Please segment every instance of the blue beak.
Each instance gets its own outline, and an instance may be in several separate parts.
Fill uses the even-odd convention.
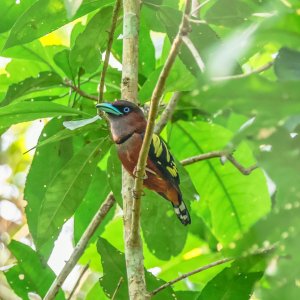
[[[118,115],[116,116],[122,115],[124,114],[120,111],[110,103],[100,103],[96,105],[96,108],[109,114]]]

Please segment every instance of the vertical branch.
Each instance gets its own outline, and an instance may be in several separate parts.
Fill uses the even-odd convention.
[[[129,298],[132,300],[147,299],[147,294],[145,281],[142,244],[138,225],[137,233],[133,239],[131,239],[132,234],[131,233],[132,229],[131,225],[132,221],[133,196],[132,189],[134,181],[129,175],[123,167],[122,180],[123,210],[124,216],[124,227],[125,249],[126,266],[127,272],[128,282]],[[121,90],[123,99],[137,103],[138,79],[138,42],[139,20],[140,0],[123,0],[123,7],[124,11],[123,18],[123,46],[122,69],[122,83]]]
[[[104,88],[105,78],[108,67],[111,49],[112,47],[114,35],[117,23],[117,21],[119,13],[121,6],[121,0],[116,0],[113,11],[112,20],[111,26],[108,38],[107,49],[106,47],[105,57],[104,61],[100,79],[99,92],[98,103],[103,101]]]
[[[132,232],[131,239],[134,240],[138,234],[139,227],[140,213],[140,200],[143,190],[143,180],[145,172],[146,162],[148,155],[153,133],[154,129],[155,121],[158,109],[159,102],[164,90],[165,83],[173,65],[177,56],[181,44],[184,36],[188,34],[189,28],[189,15],[191,8],[191,0],[186,0],[186,4],[185,9],[179,29],[177,34],[173,42],[168,56],[161,72],[159,78],[152,94],[151,101],[150,109],[148,119],[146,131],[144,137],[142,147],[139,156],[138,163],[136,169],[136,175],[134,187],[134,195],[132,223]]]

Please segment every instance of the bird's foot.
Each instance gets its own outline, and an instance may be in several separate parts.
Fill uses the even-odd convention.
[[[139,178],[139,176],[137,176],[137,168],[135,165],[133,172],[133,177],[135,178]],[[146,172],[143,177],[140,178],[144,180],[148,179],[148,176],[146,174]]]

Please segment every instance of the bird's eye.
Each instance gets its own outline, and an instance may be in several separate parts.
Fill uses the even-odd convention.
[[[130,112],[130,108],[128,107],[126,107],[122,110],[126,113]]]

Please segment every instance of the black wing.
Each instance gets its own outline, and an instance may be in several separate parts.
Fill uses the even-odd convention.
[[[166,144],[158,135],[154,134],[153,135],[149,152],[149,157],[152,162],[153,162],[162,173],[166,179],[169,179],[175,186],[179,186],[180,182],[180,180],[177,168],[173,157],[168,149]]]

